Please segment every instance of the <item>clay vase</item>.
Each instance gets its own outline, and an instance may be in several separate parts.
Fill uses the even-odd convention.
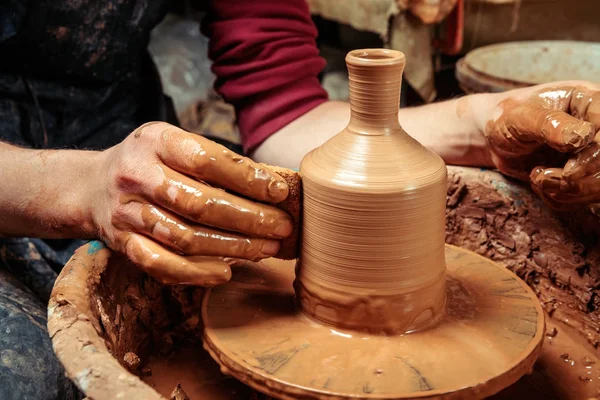
[[[398,118],[402,74],[406,58],[402,52],[382,49],[364,49],[350,52],[346,58],[349,73],[351,118],[347,127],[320,147],[307,154],[302,162],[304,218],[302,232],[303,245],[297,266],[296,299],[303,311],[312,318],[335,327],[387,334],[407,333],[431,327],[443,317],[446,296],[444,247],[447,170],[442,159],[409,136],[401,127]]]

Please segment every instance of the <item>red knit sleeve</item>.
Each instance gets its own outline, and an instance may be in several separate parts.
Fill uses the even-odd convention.
[[[319,56],[315,41],[317,31],[311,19],[306,0],[209,0],[208,13],[202,24],[202,32],[209,37],[209,56],[213,61],[213,71],[217,77],[215,88],[228,102],[234,105],[245,151],[250,151],[279,129],[328,99],[327,95],[321,86],[318,77],[326,62]]]

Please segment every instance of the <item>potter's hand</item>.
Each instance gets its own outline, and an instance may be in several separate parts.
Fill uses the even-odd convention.
[[[558,210],[568,210],[574,208],[574,206],[600,203],[600,144],[595,141],[568,160],[564,168],[546,168],[542,166],[537,167],[531,172],[530,177],[533,190],[552,207]]]
[[[596,188],[600,166],[598,145],[593,142],[596,133],[600,127],[600,90],[591,84],[583,82],[574,84],[556,84],[529,88],[508,92],[510,96],[498,104],[493,118],[486,124],[485,135],[489,145],[493,163],[500,171],[509,176],[526,181],[531,179],[533,189],[554,207],[562,208],[566,204],[587,204],[600,201],[600,188]]]
[[[231,276],[230,266],[222,256],[255,260],[275,255],[279,248],[279,239],[288,236],[292,229],[291,221],[287,214],[277,208],[255,202],[277,203],[285,199],[288,193],[287,184],[280,176],[214,142],[164,123],[157,122],[143,125],[118,145],[106,151],[102,167],[99,171],[98,185],[92,195],[93,219],[102,239],[111,247],[126,254],[133,262],[164,283],[180,283],[208,286],[226,282]]]

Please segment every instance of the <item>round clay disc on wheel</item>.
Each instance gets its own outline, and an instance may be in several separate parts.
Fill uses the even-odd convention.
[[[296,308],[293,289],[294,263],[277,260],[267,260],[260,263],[243,263],[234,267],[233,279],[228,283],[207,292],[203,301],[204,345],[224,371],[257,390],[275,397],[287,399],[341,399],[480,398],[492,395],[515,382],[530,371],[540,351],[544,330],[544,316],[538,299],[528,286],[506,268],[471,252],[451,246],[446,246],[447,277],[447,316],[438,326],[428,330],[404,335],[384,336],[337,330],[314,321]]]

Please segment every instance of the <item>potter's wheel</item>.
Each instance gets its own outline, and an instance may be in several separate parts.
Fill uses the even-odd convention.
[[[221,366],[222,370],[261,392],[281,398],[332,399],[354,398],[377,399],[487,397],[513,383],[530,371],[540,351],[544,329],[544,317],[537,298],[527,285],[506,269],[474,253],[446,245],[448,307],[445,319],[436,327],[427,331],[389,337],[336,330],[314,321],[295,307],[293,285],[295,263],[276,260],[266,260],[260,264],[246,263],[235,268],[232,281],[207,292],[203,302],[204,346]]]

